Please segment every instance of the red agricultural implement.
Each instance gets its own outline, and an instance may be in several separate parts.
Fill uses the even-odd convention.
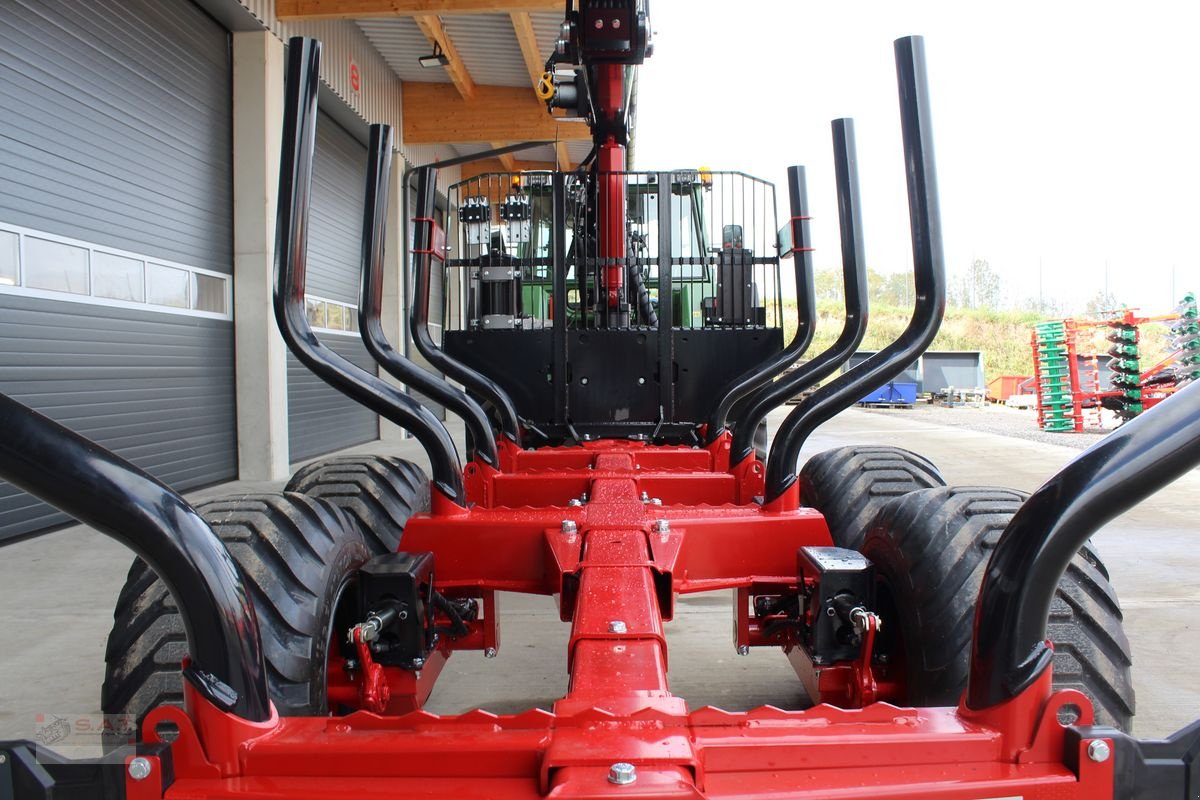
[[[579,172],[478,176],[449,188],[451,226],[438,221],[437,165],[415,168],[412,342],[454,384],[418,367],[388,344],[379,320],[391,131],[372,128],[363,238],[362,337],[383,370],[465,419],[468,448],[464,465],[444,424],[403,390],[339,358],[310,330],[304,306],[307,215],[317,107],[319,43],[291,41],[278,225],[276,317],[291,352],[327,382],[414,434],[430,458],[430,479],[411,463],[380,457],[336,456],[300,470],[283,493],[230,498],[195,507],[113,455],[7,398],[0,398],[0,475],[129,546],[139,554],[117,606],[102,697],[105,712],[137,719],[140,734],[97,761],[66,761],[27,742],[0,743],[0,797],[211,798],[890,798],[962,800],[1200,797],[1195,724],[1165,741],[1138,741],[1126,733],[1133,714],[1129,648],[1106,571],[1087,541],[1093,531],[1200,461],[1200,387],[1189,386],[1085,452],[1031,496],[1003,489],[947,487],[927,459],[893,447],[841,447],[798,464],[802,444],[816,427],[896,375],[928,346],[941,321],[945,291],[922,40],[896,42],[917,301],[911,323],[897,341],[812,393],[785,418],[768,453],[755,438],[768,411],[834,373],[860,343],[868,315],[853,128],[849,119],[833,123],[847,318],[832,348],[787,372],[809,344],[815,317],[803,169],[789,171],[789,221],[775,239],[773,188],[739,173],[626,171],[627,71],[649,51],[644,2],[584,2],[569,17],[543,87],[548,101],[590,119],[596,151]],[[549,709],[437,716],[422,709],[447,660],[458,651],[500,652],[498,596],[505,591],[554,596],[570,634],[568,692]],[[734,648],[775,647],[790,661],[813,704],[805,710],[692,708],[669,690],[665,630],[681,594],[734,590]],[[460,287],[464,322],[437,342],[428,324],[436,284]],[[796,273],[798,334],[783,345],[779,265],[789,255]]]

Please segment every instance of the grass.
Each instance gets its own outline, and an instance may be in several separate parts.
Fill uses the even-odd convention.
[[[1046,319],[1037,312],[949,307],[938,334],[930,349],[979,351],[983,353],[987,381],[1001,375],[1033,375],[1033,357],[1030,338],[1033,325]],[[909,323],[912,308],[875,304],[871,307],[867,333],[860,350],[878,350],[895,340]],[[815,354],[830,346],[841,331],[844,320],[844,310],[841,301],[818,301],[818,319],[813,343],[808,352]],[[1142,365],[1148,368],[1166,356],[1166,325],[1149,324],[1142,327]],[[1094,339],[1080,344],[1080,352],[1106,353],[1109,345],[1103,338],[1103,329],[1099,329]],[[784,301],[785,341],[790,341],[795,331],[795,301]]]

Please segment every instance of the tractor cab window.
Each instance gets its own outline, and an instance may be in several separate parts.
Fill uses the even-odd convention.
[[[702,187],[694,183],[673,183],[671,189],[670,216],[670,256],[673,262],[671,275],[673,281],[703,281],[707,279],[706,262],[708,251],[705,199]],[[659,193],[657,183],[636,185],[629,185],[629,226],[630,254],[650,261],[648,279],[657,282],[660,262],[659,245]]]

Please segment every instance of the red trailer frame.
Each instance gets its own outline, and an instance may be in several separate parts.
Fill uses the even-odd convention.
[[[485,611],[468,636],[440,648],[419,674],[384,667],[389,702],[342,717],[278,719],[256,724],[222,713],[189,688],[187,713],[167,706],[152,712],[142,732],[152,742],[159,723],[172,722],[181,730],[171,748],[172,798],[387,797],[593,797],[1000,798],[1096,798],[1113,795],[1113,760],[1088,756],[1112,747],[1111,739],[1080,737],[1057,720],[1060,709],[1078,707],[1078,726],[1092,723],[1091,703],[1078,691],[1051,692],[1049,671],[1011,703],[983,714],[960,708],[912,709],[886,702],[900,695],[903,677],[867,662],[815,666],[793,640],[766,635],[749,606],[752,596],[798,589],[797,548],[831,543],[822,515],[808,508],[770,509],[733,500],[734,482],[702,462],[708,451],[651,448],[627,442],[599,442],[580,447],[509,453],[516,471],[478,482],[506,500],[505,507],[441,507],[409,521],[405,547],[434,552],[438,589],[450,596],[481,598]],[[500,649],[496,593],[506,591],[554,595],[572,630],[566,658],[570,689],[552,708],[502,716],[479,710],[454,717],[419,710],[452,651]],[[734,647],[779,646],[821,703],[808,710],[790,711],[767,706],[736,713],[709,707],[693,710],[670,692],[664,623],[672,619],[671,595],[732,589],[737,593]],[[129,797],[159,797],[145,782],[129,781]],[[623,764],[633,765],[634,783],[616,783]],[[587,503],[567,504],[578,487],[585,487]],[[359,669],[358,691],[368,694]]]

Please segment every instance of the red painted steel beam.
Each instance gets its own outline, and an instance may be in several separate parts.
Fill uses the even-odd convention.
[[[975,800],[1019,796],[1028,800],[1092,800],[1112,794],[1113,763],[1087,759],[1087,739],[1078,743],[1078,776],[1064,765],[1065,730],[1055,719],[1064,704],[1080,705],[1087,724],[1092,708],[1076,691],[1048,696],[1049,680],[1042,680],[998,712],[984,716],[953,708],[907,709],[880,703],[858,711],[819,706],[803,711],[785,711],[767,706],[738,714],[705,707],[689,714],[651,707],[622,713],[594,707],[557,715],[535,710],[516,715],[496,715],[481,711],[445,718],[419,711],[396,719],[360,713],[338,718],[288,718],[250,726],[212,708],[197,709],[194,692],[187,698],[202,731],[177,708],[153,713],[148,727],[166,717],[179,722],[180,733],[172,754],[176,779],[168,798],[326,798],[331,796],[456,798],[466,796],[505,798],[572,797],[842,798]],[[636,766],[638,781],[631,786],[615,787],[607,781],[608,767],[618,758]]]

